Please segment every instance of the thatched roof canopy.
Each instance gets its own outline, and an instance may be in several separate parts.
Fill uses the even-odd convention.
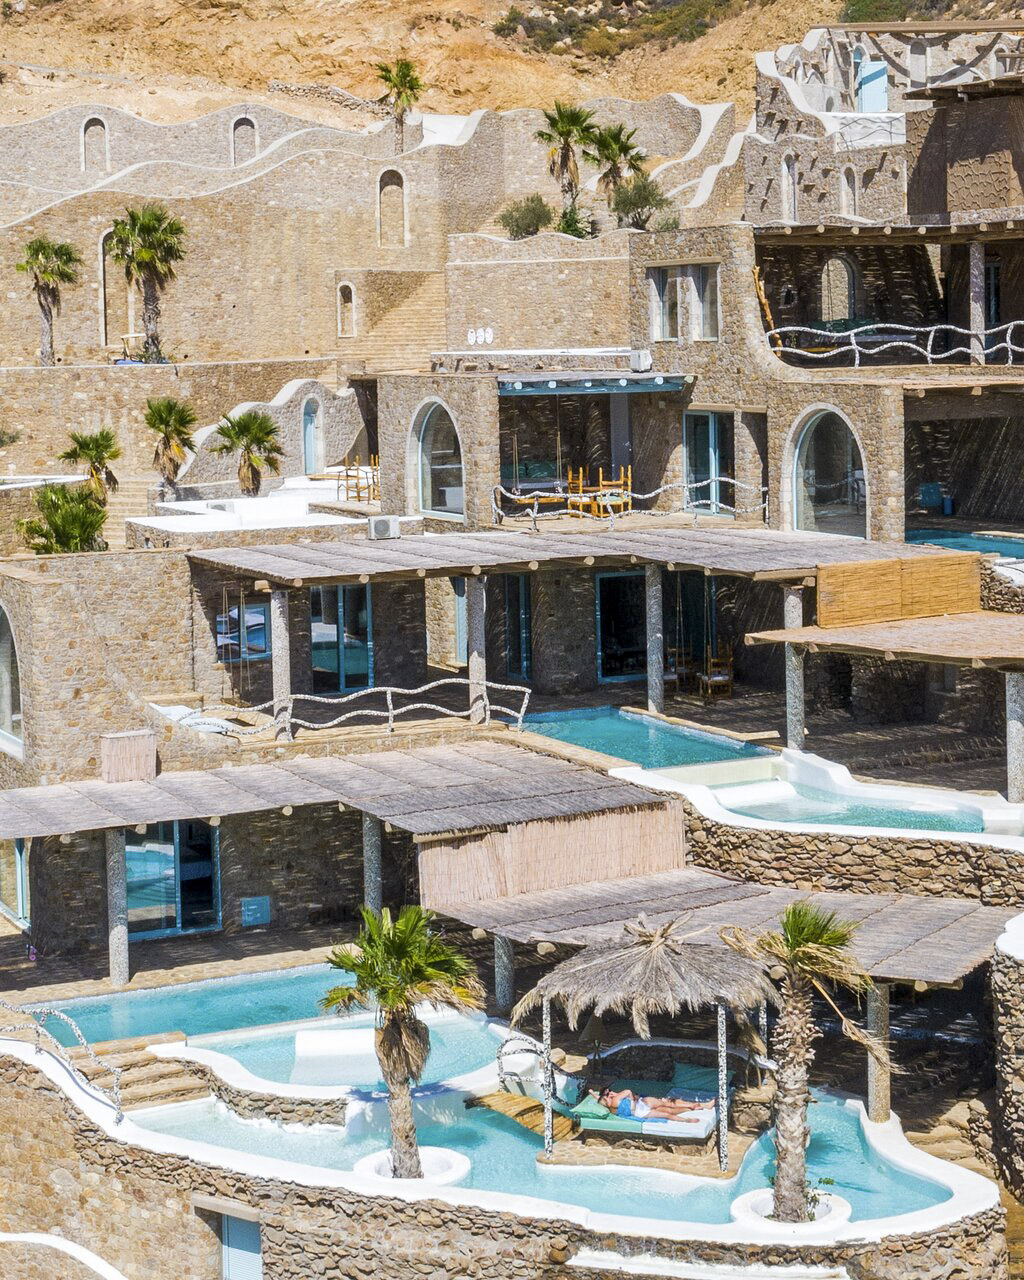
[[[650,1036],[649,1017],[654,1014],[676,1016],[682,1010],[695,1011],[721,1004],[739,1012],[757,1007],[775,995],[763,966],[719,945],[696,941],[682,930],[687,917],[651,928],[642,916],[634,923],[624,925],[621,937],[592,944],[556,966],[520,1001],[513,1012],[513,1023],[547,999],[561,1006],[574,1030],[584,1012],[628,1014],[639,1037]]]

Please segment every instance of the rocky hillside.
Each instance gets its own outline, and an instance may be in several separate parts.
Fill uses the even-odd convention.
[[[753,52],[800,39],[809,27],[844,17],[865,21],[919,16],[1011,18],[1018,7],[984,0],[0,0],[0,68],[7,76],[0,90],[0,120],[17,119],[85,98],[107,100],[154,118],[181,118],[237,98],[239,90],[261,99],[268,81],[331,82],[362,94],[375,93],[374,63],[403,53],[415,60],[430,87],[423,105],[438,112],[548,104],[554,97],[583,98],[607,94],[649,96],[667,90],[681,91],[697,101],[736,100],[746,112],[753,104]]]

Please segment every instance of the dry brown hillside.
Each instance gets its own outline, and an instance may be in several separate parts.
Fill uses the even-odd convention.
[[[0,120],[20,119],[84,99],[108,101],[156,119],[182,118],[238,98],[238,90],[262,99],[267,81],[330,82],[364,95],[375,92],[373,63],[403,54],[413,58],[430,87],[422,102],[427,110],[452,111],[548,104],[555,95],[579,98],[608,94],[643,97],[673,89],[698,101],[737,100],[747,112],[753,104],[753,52],[799,39],[810,26],[837,18],[841,0],[769,0],[718,6],[723,15],[707,33],[692,42],[649,42],[611,58],[576,50],[562,53],[539,51],[519,34],[501,39],[491,28],[508,11],[508,0],[34,0],[7,0],[0,23],[0,57],[8,63],[0,95]],[[48,67],[90,73],[53,76]],[[531,0],[520,0],[520,9],[531,11]]]

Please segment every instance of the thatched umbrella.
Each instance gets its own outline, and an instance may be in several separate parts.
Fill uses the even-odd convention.
[[[761,963],[718,946],[694,940],[698,936],[681,932],[687,917],[652,927],[641,916],[635,923],[625,925],[621,936],[593,943],[551,969],[512,1011],[513,1024],[540,1004],[543,1013],[545,1065],[545,1148],[550,1153],[551,1116],[550,1007],[552,1000],[562,1007],[573,1030],[585,1012],[628,1014],[639,1037],[649,1039],[651,1014],[676,1015],[716,1006],[718,1017],[719,1104],[719,1152],[722,1169],[727,1168],[727,1078],[726,1009],[742,1014],[774,999],[774,990]]]

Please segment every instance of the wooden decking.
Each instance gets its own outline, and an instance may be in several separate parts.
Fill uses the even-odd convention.
[[[542,1136],[544,1132],[544,1109],[541,1102],[531,1097],[499,1091],[471,1098],[466,1101],[466,1108],[482,1107],[512,1119],[532,1132]],[[556,1112],[553,1116],[553,1135],[556,1142],[571,1140],[574,1134],[574,1123],[566,1116]]]

